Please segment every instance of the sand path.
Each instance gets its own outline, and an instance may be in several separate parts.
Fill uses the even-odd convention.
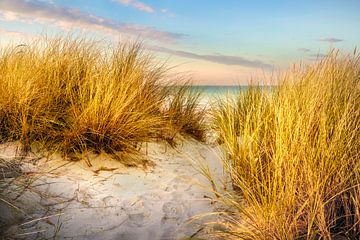
[[[27,164],[27,171],[40,171],[45,172],[31,184],[32,187],[26,190],[17,198],[11,202],[22,209],[26,214],[7,209],[1,204],[4,218],[8,223],[34,221],[21,226],[13,225],[6,233],[27,235],[17,235],[27,239],[35,239],[41,237],[50,238],[55,236],[60,239],[176,239],[201,235],[202,223],[205,219],[188,222],[195,216],[213,211],[215,207],[212,203],[213,194],[209,183],[203,175],[197,170],[199,161],[208,164],[211,170],[221,179],[222,169],[216,149],[191,140],[187,140],[178,145],[178,149],[165,148],[163,144],[150,143],[141,150],[147,152],[147,157],[156,165],[147,169],[129,168],[103,155],[98,156],[94,155],[89,157],[91,168],[83,161],[76,162],[57,168],[65,163],[62,159],[54,156],[49,159],[42,159],[35,165]],[[11,156],[14,152],[14,148],[8,147],[2,149],[2,155]],[[9,197],[13,199],[18,196],[9,192]],[[39,232],[35,234],[26,234],[31,232]],[[56,168],[50,172],[47,170]]]

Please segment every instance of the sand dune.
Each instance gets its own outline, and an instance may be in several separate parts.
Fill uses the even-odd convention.
[[[40,173],[34,182],[12,203],[22,209],[24,213],[12,210],[2,202],[3,220],[13,227],[7,229],[7,234],[16,235],[21,234],[28,239],[42,237],[48,238],[56,236],[62,239],[176,239],[184,237],[197,236],[203,234],[201,224],[205,219],[196,220],[189,222],[193,217],[214,211],[215,207],[212,201],[214,195],[208,182],[198,170],[198,162],[207,163],[212,171],[218,174],[219,179],[223,179],[222,172],[222,167],[218,157],[218,149],[190,140],[186,140],[179,144],[178,149],[173,149],[158,143],[149,143],[142,148],[154,165],[145,169],[125,167],[120,163],[104,155],[88,155],[91,165],[87,164],[84,160],[76,162],[66,162],[58,156],[52,156],[48,158],[41,158],[35,165],[28,163],[24,166],[25,171]],[[16,151],[16,145],[2,146],[2,156],[13,157]],[[17,194],[13,191],[7,195],[13,200]],[[19,224],[29,221],[33,222],[19,226]],[[32,232],[39,232],[35,234],[27,234]]]

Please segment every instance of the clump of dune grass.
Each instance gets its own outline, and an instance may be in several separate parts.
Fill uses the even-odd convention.
[[[232,180],[234,191],[223,195],[221,201],[233,210],[224,216],[225,220],[217,234],[228,239],[330,239],[338,235],[357,240],[360,236],[360,84],[360,56],[356,54],[343,56],[333,51],[327,58],[312,66],[296,67],[283,77],[278,85],[267,91],[254,87],[238,95],[237,100],[229,99],[220,103],[213,113],[213,121],[224,150],[224,162]]]
[[[165,77],[166,66],[155,61],[152,55],[142,50],[141,43],[120,43],[114,47],[103,48],[96,41],[69,37],[50,38],[33,41],[25,45],[2,47],[0,56],[0,138],[2,142],[19,140],[23,146],[24,150],[29,150],[33,144],[49,149],[61,152],[66,155],[88,151],[112,153],[121,152],[129,155],[137,153],[139,143],[164,138],[164,133],[176,128],[175,123],[171,125],[163,109],[168,97],[164,87],[173,83]]]
[[[174,85],[167,88],[169,99],[167,106],[164,110],[164,114],[166,115],[167,119],[171,125],[175,126],[173,134],[169,136],[170,140],[174,138],[176,133],[178,132],[189,135],[197,140],[202,141],[206,141],[206,133],[207,129],[205,121],[206,112],[205,107],[200,105],[201,96],[202,92],[193,90],[189,82],[183,82],[182,85]]]

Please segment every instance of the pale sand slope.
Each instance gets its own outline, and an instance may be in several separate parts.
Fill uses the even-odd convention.
[[[205,219],[188,223],[191,218],[200,214],[212,212],[215,207],[210,198],[215,198],[208,180],[194,168],[194,163],[199,161],[209,164],[211,171],[217,175],[218,179],[224,179],[218,150],[192,140],[186,140],[179,144],[176,150],[158,143],[149,143],[147,149],[147,157],[154,162],[155,166],[146,170],[126,167],[116,161],[104,156],[90,155],[91,167],[87,166],[85,161],[74,162],[47,173],[52,169],[67,163],[59,157],[42,158],[36,165],[27,164],[27,171],[43,172],[44,175],[31,184],[32,188],[25,190],[17,200],[11,200],[11,203],[19,207],[27,213],[27,216],[6,206],[1,202],[2,220],[10,224],[17,221],[24,222],[44,217],[48,217],[40,221],[34,221],[22,226],[14,226],[6,231],[11,234],[19,234],[40,231],[44,231],[37,234],[23,235],[28,239],[43,237],[49,238],[55,236],[60,239],[178,239],[183,237],[198,236],[202,234],[200,225]],[[2,156],[14,157],[15,146],[2,146]],[[95,171],[106,168],[117,168],[112,171]],[[17,197],[15,193],[8,193],[9,199]],[[51,216],[58,213],[62,214],[57,216]],[[145,145],[141,151],[145,152]]]

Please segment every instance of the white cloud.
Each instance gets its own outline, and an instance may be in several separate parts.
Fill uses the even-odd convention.
[[[167,8],[163,8],[159,10],[161,11],[160,12],[167,15],[171,17],[174,17],[176,15],[168,9]]]
[[[139,10],[142,11],[149,13],[155,13],[155,9],[152,7],[142,2],[134,0],[115,0],[113,1],[119,3],[123,5],[130,6]]]
[[[170,11],[168,9],[164,8],[159,10],[161,11],[160,12],[164,13],[168,13]]]
[[[164,31],[159,30],[153,27],[117,22],[111,19],[101,17],[72,8],[67,8],[56,5],[52,3],[34,0],[33,1],[15,0],[2,0],[0,3],[0,18],[7,21],[22,21],[28,23],[52,24],[65,29],[77,28],[89,30],[95,30],[117,35],[121,33],[129,34],[153,40],[168,42],[172,42],[185,36],[183,34]],[[129,0],[121,0],[124,1],[131,1]]]

